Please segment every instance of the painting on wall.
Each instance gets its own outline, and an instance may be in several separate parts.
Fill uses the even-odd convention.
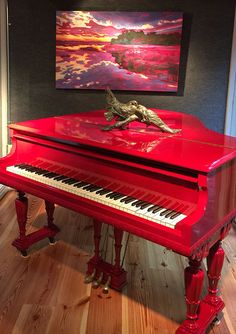
[[[135,12],[93,11],[58,11],[56,22],[56,88],[67,89],[101,89],[146,91],[167,92],[177,92],[178,84],[183,16],[182,12]]]

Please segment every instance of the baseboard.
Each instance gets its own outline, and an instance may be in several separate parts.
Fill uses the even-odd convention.
[[[8,144],[7,147],[7,153],[11,153],[10,152],[12,148],[12,145],[10,144]]]

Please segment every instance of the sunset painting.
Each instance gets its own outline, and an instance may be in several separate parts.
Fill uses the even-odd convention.
[[[172,92],[177,92],[178,86],[180,51],[183,17],[181,12],[139,12],[71,11],[58,11],[56,22],[56,88],[67,89],[99,89],[126,90]]]

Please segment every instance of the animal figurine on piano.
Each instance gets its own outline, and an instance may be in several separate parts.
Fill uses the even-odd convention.
[[[116,128],[125,129],[130,122],[137,121],[144,123],[148,126],[152,125],[158,128],[163,132],[165,132],[173,134],[178,133],[181,129],[172,129],[153,111],[140,104],[136,101],[132,100],[126,103],[119,102],[110,89],[107,89],[106,99],[107,103],[106,111],[104,115],[107,121],[109,122],[115,119],[115,124],[105,126],[102,130],[109,131]]]

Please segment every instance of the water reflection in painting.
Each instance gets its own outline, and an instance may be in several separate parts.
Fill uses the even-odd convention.
[[[115,90],[131,90],[176,92],[178,88],[179,65],[180,59],[180,46],[183,20],[182,13],[176,12],[132,12],[58,11],[56,25],[56,87],[66,89],[104,89],[109,88]]]

